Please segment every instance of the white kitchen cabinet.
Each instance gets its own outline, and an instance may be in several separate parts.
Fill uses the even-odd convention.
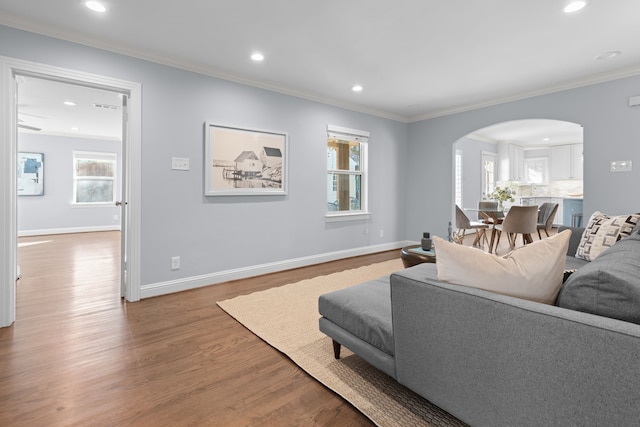
[[[521,182],[524,181],[524,151],[523,147],[513,144],[508,144],[509,161],[510,169],[510,180],[517,181]]]
[[[555,180],[578,179],[583,179],[582,160],[582,152],[583,144],[572,144],[568,145],[551,146],[551,156],[550,179]]]
[[[520,182],[524,180],[524,151],[523,147],[515,144],[507,143],[499,143],[497,147],[498,163],[498,181],[516,181]]]
[[[583,179],[583,144],[571,144],[572,152],[571,150],[572,162],[572,179]]]

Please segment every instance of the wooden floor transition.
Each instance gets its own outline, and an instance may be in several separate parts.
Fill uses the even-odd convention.
[[[107,425],[134,425],[279,426],[310,425],[371,426],[371,422],[349,404],[309,376],[286,357],[259,339],[220,309],[216,301],[313,277],[399,257],[399,251],[392,251],[322,264],[129,303],[119,299],[119,232],[20,237],[18,256],[22,277],[17,286],[17,320],[11,327],[0,329],[0,426]],[[473,237],[468,235],[464,244],[471,244]]]

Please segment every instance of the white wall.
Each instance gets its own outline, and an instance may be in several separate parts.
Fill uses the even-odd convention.
[[[22,31],[0,26],[0,55],[142,83],[142,183],[141,276],[142,286],[278,262],[290,259],[397,243],[404,240],[406,193],[404,181],[407,158],[407,124],[397,122],[214,78]],[[289,195],[283,196],[203,197],[203,125],[205,121],[230,125],[287,132],[289,136]],[[369,207],[372,214],[369,220],[334,223],[325,223],[326,199],[326,124],[369,131]],[[172,156],[190,158],[191,168],[188,172],[170,170]],[[170,271],[171,256],[181,256],[181,270]]]
[[[118,178],[121,176],[121,143],[114,141],[56,136],[26,133],[18,133],[18,151],[44,153],[44,196],[18,196],[18,225],[19,235],[49,234],[79,231],[97,231],[113,229],[119,229],[119,221],[120,208],[115,206],[83,207],[73,206],[73,151],[111,152],[117,155]],[[117,201],[120,196],[120,185],[117,184]],[[118,215],[118,219],[114,219],[114,215]]]
[[[453,142],[475,130],[504,121],[526,119],[549,119],[564,120],[584,125],[584,214],[586,219],[596,210],[613,214],[620,214],[640,211],[640,195],[635,189],[640,176],[640,167],[629,173],[610,173],[610,160],[630,160],[640,164],[640,107],[628,107],[628,97],[640,94],[640,76],[636,76],[569,90],[414,123],[409,125],[409,154],[407,166],[407,188],[412,197],[408,199],[407,236],[417,235],[422,229],[431,229],[436,235],[445,236],[448,222],[452,217],[453,195]],[[441,178],[436,185],[420,185],[418,171],[426,167]]]

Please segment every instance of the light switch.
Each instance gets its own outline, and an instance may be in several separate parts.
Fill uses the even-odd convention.
[[[173,157],[172,160],[172,170],[182,170],[186,171],[189,170],[189,158],[185,158]]]
[[[612,161],[611,164],[611,171],[614,172],[628,172],[632,171],[632,161]]]

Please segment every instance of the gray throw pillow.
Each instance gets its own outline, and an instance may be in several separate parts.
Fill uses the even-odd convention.
[[[560,291],[556,304],[561,307],[590,313],[640,324],[640,234],[636,233],[619,241],[609,248],[594,260],[580,268],[567,279]]]

